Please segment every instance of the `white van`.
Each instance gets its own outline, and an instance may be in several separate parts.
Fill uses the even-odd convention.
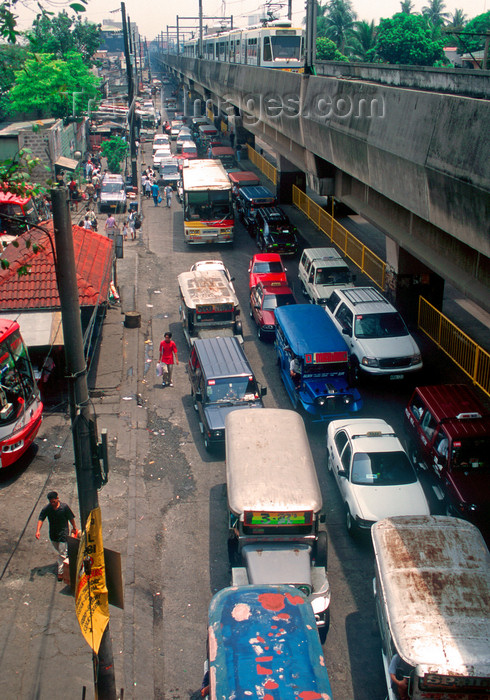
[[[388,700],[398,700],[397,684],[391,677],[391,672],[405,686],[410,700],[484,700],[490,698],[490,555],[482,536],[476,526],[458,518],[442,516],[408,516],[379,520],[371,529],[375,558],[374,597],[382,645],[382,658],[387,682]]]
[[[303,293],[311,303],[325,306],[327,300],[335,289],[351,287],[355,280],[347,264],[338,251],[332,247],[304,249],[300,259],[298,273]]]

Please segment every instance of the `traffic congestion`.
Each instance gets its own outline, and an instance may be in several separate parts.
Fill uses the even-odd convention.
[[[490,417],[469,390],[468,410],[453,409],[436,427],[428,405],[409,408],[415,386],[445,384],[446,370],[431,357],[428,343],[409,327],[393,305],[315,232],[307,231],[291,207],[278,207],[275,196],[256,174],[237,161],[229,133],[221,134],[207,118],[170,119],[179,106],[164,95],[162,99],[163,130],[169,132],[172,153],[158,165],[156,178],[169,163],[177,161],[181,177],[175,185],[181,208],[172,209],[170,237],[178,300],[171,317],[179,316],[180,326],[173,337],[186,338],[190,401],[198,422],[191,430],[205,450],[204,461],[216,463],[215,480],[225,481],[227,529],[220,527],[226,541],[227,562],[220,562],[218,579],[222,586],[292,585],[310,600],[334,696],[364,698],[452,697],[458,688],[487,698],[489,685],[483,653],[472,671],[418,656],[397,685],[394,660],[400,650],[390,628],[376,627],[371,581],[373,560],[370,532],[375,523],[402,516],[403,528],[451,531],[452,519],[437,519],[445,514],[475,521],[487,538],[488,486],[464,498],[453,477],[440,479],[442,470],[449,475],[448,454],[465,470],[466,482],[488,478]],[[446,610],[440,618],[451,630],[440,644],[443,651],[455,644],[456,630]],[[208,658],[202,693],[209,693],[209,670],[221,677],[226,669]],[[185,158],[185,147],[193,136],[197,158]],[[488,570],[477,587],[481,595],[489,586]],[[460,435],[446,451],[452,425]],[[464,392],[461,384],[456,383],[447,389],[450,393]],[[427,443],[434,444],[432,456],[427,459]],[[453,673],[462,676],[458,683],[447,679]],[[340,670],[344,662],[352,677]],[[482,631],[480,649],[487,633]]]

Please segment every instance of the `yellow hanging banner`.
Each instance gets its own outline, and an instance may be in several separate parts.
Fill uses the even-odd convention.
[[[100,506],[91,511],[86,524],[85,532],[82,532],[77,559],[77,572],[75,590],[75,601],[76,613],[83,636],[93,650],[97,655],[103,634],[109,620],[109,614],[108,593],[106,585],[105,567]]]

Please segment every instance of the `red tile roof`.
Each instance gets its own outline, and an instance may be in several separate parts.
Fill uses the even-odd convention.
[[[7,259],[10,264],[8,270],[0,269],[0,310],[46,309],[59,309],[60,305],[52,249],[47,233],[34,229],[17,237],[18,248],[11,243],[5,248],[1,257]],[[74,225],[72,226],[80,306],[92,306],[106,301],[112,274],[113,244],[111,240],[98,233]],[[41,224],[49,233],[55,247],[52,220]],[[29,274],[19,277],[18,270],[23,265],[29,266]],[[32,249],[32,244],[37,244],[41,249],[35,254]],[[32,243],[25,247],[28,240]]]

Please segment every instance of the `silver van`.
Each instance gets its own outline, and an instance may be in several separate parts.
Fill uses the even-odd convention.
[[[304,593],[312,605],[321,641],[325,641],[329,625],[330,589],[326,571],[327,561],[327,539],[321,492],[303,420],[295,411],[263,408],[259,411],[251,409],[230,412],[225,419],[226,473],[229,522],[228,550],[232,567],[232,586],[255,584],[290,584]]]
[[[127,200],[124,178],[120,175],[107,173],[103,178],[101,185],[99,207],[100,212],[106,211],[119,213],[120,212],[126,212]]]

